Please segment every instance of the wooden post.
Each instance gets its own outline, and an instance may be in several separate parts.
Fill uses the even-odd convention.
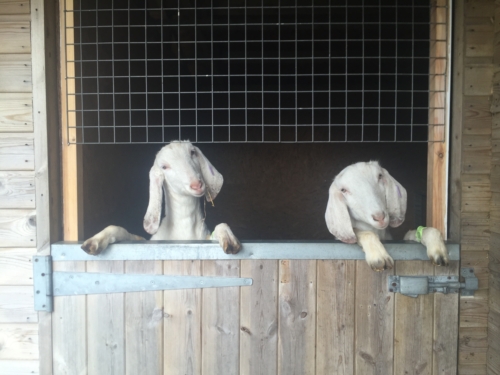
[[[440,230],[444,237],[447,238],[447,200],[448,178],[448,147],[449,121],[446,113],[448,108],[447,93],[449,86],[449,46],[447,41],[449,36],[448,24],[449,14],[446,0],[436,0],[434,6],[431,7],[430,58],[430,64],[429,73],[430,77],[429,86],[429,134],[427,192],[427,226],[432,226]]]
[[[81,179],[82,175],[81,160],[81,146],[75,144],[77,140],[76,121],[76,112],[68,112],[76,109],[75,93],[76,89],[75,78],[66,78],[75,76],[75,65],[74,61],[75,55],[74,44],[74,16],[72,12],[65,12],[73,10],[73,0],[60,1],[60,51],[61,67],[60,72],[61,76],[61,121],[62,129],[61,133],[62,145],[62,174],[63,196],[63,236],[65,241],[78,240],[82,232],[82,219],[83,215],[82,208]]]

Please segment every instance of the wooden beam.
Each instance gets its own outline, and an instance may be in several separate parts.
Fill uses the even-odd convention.
[[[66,76],[75,77],[74,48],[71,44],[74,42],[74,32],[72,28],[74,21],[72,12],[65,12],[73,9],[73,0],[60,1],[60,41],[61,67],[60,71],[61,93],[61,112],[62,116],[61,121],[62,129],[61,133],[62,141],[62,169],[63,201],[63,236],[64,240],[78,240],[82,231],[82,220],[81,201],[83,197],[80,190],[81,184],[81,158],[78,157],[81,152],[81,147],[76,145],[77,137],[75,126],[76,126],[76,117],[74,112],[68,112],[69,108],[75,109],[74,96],[67,93],[74,94],[76,89],[74,79],[67,79]]]
[[[453,70],[452,74],[453,78],[452,105],[451,121],[454,125],[451,127],[450,152],[450,157],[453,162],[450,165],[450,194],[449,237],[452,241],[459,242],[461,238],[461,197],[462,145],[463,111],[467,109],[463,109],[464,66],[463,62],[464,52],[464,0],[458,0],[454,2],[453,10],[455,18],[454,21],[454,35]],[[470,115],[475,117],[484,116],[487,111],[480,112],[476,111]]]

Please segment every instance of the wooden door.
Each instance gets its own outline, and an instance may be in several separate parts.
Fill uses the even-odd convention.
[[[232,261],[220,251],[221,259],[204,259],[203,253],[194,256],[202,259],[172,260],[135,260],[110,260],[67,262],[54,262],[54,270],[75,270],[97,272],[248,277],[253,279],[253,286],[106,294],[55,298],[53,320],[54,374],[152,374],[280,374],[284,375],[325,374],[457,374],[458,294],[430,294],[413,298],[389,292],[387,282],[388,275],[419,275],[458,274],[458,260],[453,260],[448,268],[438,268],[423,260],[397,261],[394,271],[373,272],[362,259],[251,259],[259,255],[244,252]],[[183,258],[181,251],[172,250],[170,258]],[[352,245],[356,258],[363,255],[356,246]]]

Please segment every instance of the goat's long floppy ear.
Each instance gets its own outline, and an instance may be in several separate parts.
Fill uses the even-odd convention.
[[[407,193],[404,187],[398,182],[389,174],[387,170],[383,169],[385,180],[385,190],[386,202],[390,219],[390,227],[397,227],[404,222],[407,205]]]
[[[158,230],[160,222],[161,216],[162,193],[162,189],[164,178],[163,174],[160,168],[155,165],[151,169],[149,174],[150,182],[150,194],[148,207],[144,218],[143,225],[145,230],[150,234],[155,234]]]
[[[220,191],[222,187],[223,183],[223,177],[213,166],[200,150],[199,148],[195,147],[197,152],[199,162],[203,179],[206,185],[206,194],[205,194],[207,201],[209,201],[216,198]]]
[[[329,198],[325,215],[326,224],[330,232],[339,240],[346,243],[356,243],[356,237],[353,230],[351,221],[344,198],[340,190],[332,184],[329,190]]]

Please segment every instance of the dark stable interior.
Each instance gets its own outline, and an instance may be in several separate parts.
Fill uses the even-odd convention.
[[[349,164],[360,161],[377,160],[405,187],[408,193],[408,206],[405,222],[398,228],[392,228],[391,232],[395,240],[401,240],[407,230],[425,224],[426,181],[427,175],[427,143],[403,144],[385,144],[381,143],[357,144],[317,144],[305,143],[301,144],[202,144],[198,145],[204,154],[224,177],[224,184],[213,208],[207,201],[206,208],[206,222],[211,231],[218,223],[225,222],[230,226],[237,237],[243,240],[318,240],[333,239],[325,224],[324,215],[328,199],[328,189],[336,174]],[[83,146],[84,237],[88,238],[110,224],[123,226],[131,232],[149,238],[142,225],[149,198],[149,170],[161,145],[87,145]]]

